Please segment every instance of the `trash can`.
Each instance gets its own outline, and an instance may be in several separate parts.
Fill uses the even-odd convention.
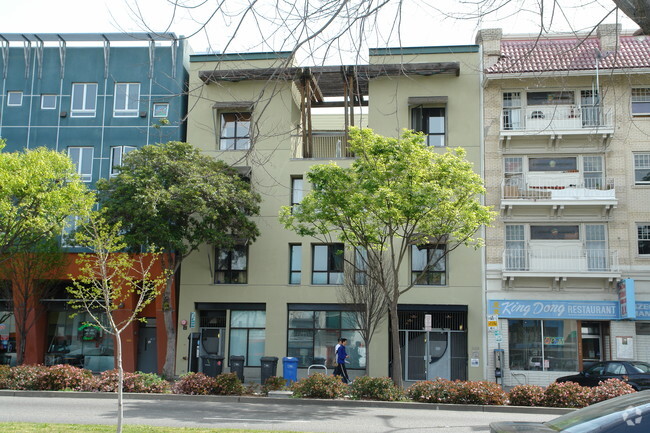
[[[202,371],[206,376],[215,377],[223,372],[223,363],[224,357],[219,355],[211,355],[205,354],[200,357],[201,361],[201,367]]]
[[[277,375],[277,369],[278,357],[261,357],[261,384],[264,385],[267,379]]]
[[[285,357],[281,360],[283,360],[283,376],[287,381],[286,385],[289,386],[291,381],[296,382],[297,378],[298,358],[292,357]]]
[[[230,358],[230,371],[236,373],[241,382],[244,383],[244,363],[245,357],[241,356],[232,355]]]

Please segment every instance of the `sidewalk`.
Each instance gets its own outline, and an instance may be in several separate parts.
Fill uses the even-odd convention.
[[[542,414],[559,416],[575,409],[538,407],[512,406],[495,406],[423,403],[413,402],[390,402],[363,400],[344,400],[283,398],[255,396],[208,396],[173,394],[131,393],[124,393],[124,400],[164,400],[217,402],[284,405],[311,405],[341,407],[362,407],[416,409],[431,410],[487,412],[516,413]],[[64,391],[34,391],[0,390],[0,396],[9,397],[32,397],[83,398],[116,399],[116,393]]]

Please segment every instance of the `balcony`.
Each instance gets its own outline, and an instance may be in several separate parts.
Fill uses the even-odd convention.
[[[344,131],[313,131],[311,135],[311,146],[306,143],[302,136],[298,137],[299,146],[304,150],[301,153],[297,148],[294,153],[295,157],[300,158],[327,159],[351,158],[353,155],[347,143]],[[309,141],[309,137],[307,137],[307,142]]]
[[[591,133],[594,129],[613,130],[613,114],[611,109],[606,110],[602,107],[594,106],[566,105],[541,105],[539,106],[530,106],[523,108],[503,108],[501,120],[501,129],[502,133],[520,132],[525,133],[540,133],[544,132],[551,133],[561,132],[566,133]]]
[[[618,253],[604,248],[598,249],[588,249],[572,246],[570,247],[534,247],[514,249],[505,249],[503,253],[503,271],[504,277],[525,276],[582,277],[580,278],[601,277],[613,278],[620,275]]]
[[[616,196],[615,184],[613,179],[599,176],[593,177],[586,177],[577,171],[564,173],[530,172],[505,178],[501,184],[501,209],[508,213],[516,206],[533,206],[537,207],[550,206],[557,213],[561,212],[566,206],[585,206],[600,207],[606,217],[618,203]]]

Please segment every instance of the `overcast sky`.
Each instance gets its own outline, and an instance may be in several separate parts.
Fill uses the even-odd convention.
[[[244,22],[235,38],[230,40],[238,19],[216,16],[205,30],[200,30],[200,23],[205,22],[217,0],[179,0],[189,5],[205,3],[203,7],[195,8],[191,15],[184,11],[174,11],[167,0],[122,0],[0,0],[0,31],[6,33],[55,33],[145,31],[149,28],[156,31],[168,31],[187,36],[191,35],[190,44],[195,52],[204,52],[209,49],[220,52],[271,51],[291,49],[293,40],[287,41],[287,32],[273,31],[273,25],[263,19],[272,20],[273,11],[263,12],[254,21],[252,17]],[[384,9],[375,29],[366,27],[364,34],[366,43],[359,50],[364,53],[368,47],[448,45],[472,44],[477,30],[482,28],[502,27],[505,33],[532,33],[541,27],[536,0],[510,0],[510,6],[481,20],[467,18],[468,14],[476,14],[478,7],[475,1],[429,0],[405,0],[399,32],[393,25],[396,9]],[[559,0],[564,7],[552,9],[552,0],[544,0],[546,4],[545,25],[556,31],[582,31],[596,25],[613,7],[611,0]],[[345,60],[346,55],[357,50],[355,44],[346,39],[337,44],[329,52],[342,52],[341,59],[331,59],[336,62]],[[623,21],[623,28],[634,28],[633,23],[621,14],[612,13],[605,22]],[[227,0],[232,15],[237,15],[243,0]],[[444,18],[444,13],[462,15],[465,19]],[[503,0],[487,0],[479,3],[483,6]],[[265,44],[258,30],[261,26],[263,36],[269,36]],[[323,47],[322,41],[316,43],[311,47]],[[264,0],[258,0],[257,5],[264,4]],[[137,18],[139,12],[144,19]]]

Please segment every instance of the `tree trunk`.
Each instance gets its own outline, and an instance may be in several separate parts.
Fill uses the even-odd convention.
[[[121,337],[119,332],[115,332],[116,344],[116,357],[118,373],[118,382],[117,399],[118,403],[117,414],[117,426],[116,433],[122,433],[123,415],[123,376],[122,349]]]
[[[174,321],[171,294],[172,296],[172,288],[174,280],[174,274],[168,276],[168,278],[163,295],[163,315],[166,333],[166,355],[162,373],[165,378],[172,379],[175,374],[176,340],[176,330]]]
[[[392,365],[391,374],[394,382],[397,387],[401,388],[403,387],[402,374],[401,351],[399,337],[398,304],[397,300],[390,302],[390,328],[392,343]]]

